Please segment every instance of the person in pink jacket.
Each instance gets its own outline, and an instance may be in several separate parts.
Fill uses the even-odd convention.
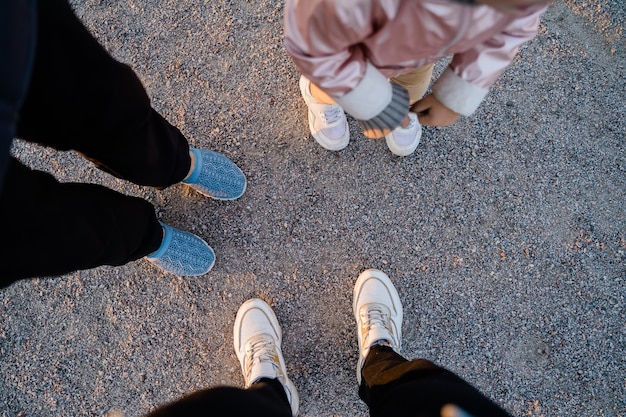
[[[421,138],[421,126],[448,126],[462,115],[469,116],[477,109],[493,84],[514,58],[520,46],[536,36],[541,17],[551,0],[286,0],[284,19],[284,44],[300,73],[300,90],[308,108],[309,127],[315,140],[326,149],[338,151],[349,144],[349,131],[345,111],[356,119],[367,137],[379,138],[385,136],[388,147],[396,155],[405,156],[414,152]],[[451,62],[432,86],[431,93],[423,97],[429,87],[434,63],[451,54]]]

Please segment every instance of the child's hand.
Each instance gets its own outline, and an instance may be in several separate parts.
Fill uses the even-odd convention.
[[[455,112],[444,105],[432,94],[429,94],[411,106],[411,111],[417,113],[420,124],[427,126],[447,126],[455,122],[460,116],[460,114]]]

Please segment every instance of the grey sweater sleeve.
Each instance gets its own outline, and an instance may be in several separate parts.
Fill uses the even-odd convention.
[[[385,135],[385,130],[392,130],[398,127],[409,111],[409,93],[405,88],[395,83],[391,82],[392,90],[391,102],[376,116],[368,120],[357,120],[363,130],[372,132],[376,136],[381,137]]]

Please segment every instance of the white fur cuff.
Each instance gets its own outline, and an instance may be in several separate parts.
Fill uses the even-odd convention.
[[[354,89],[343,96],[335,100],[344,110],[355,118],[361,120],[368,120],[373,118],[380,114],[390,103],[392,99],[392,87],[388,79],[368,62],[365,73],[361,81]]]
[[[462,115],[467,116],[473,114],[480,105],[490,90],[484,89],[468,82],[456,75],[452,69],[447,68],[433,85],[432,90],[435,97],[443,104],[450,109]]]

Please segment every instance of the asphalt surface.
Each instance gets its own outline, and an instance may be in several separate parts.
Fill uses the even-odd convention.
[[[270,0],[153,1],[145,0],[77,0],[72,3],[81,19],[114,57],[131,65],[144,83],[156,109],[186,134],[192,145],[220,151],[235,161],[249,178],[248,192],[234,203],[209,200],[181,185],[161,191],[135,186],[102,173],[73,152],[59,152],[16,141],[13,153],[30,166],[52,172],[61,180],[97,183],[153,201],[163,221],[202,236],[217,252],[216,268],[203,277],[183,278],[165,274],[143,259],[121,267],[103,267],[59,277],[22,281],[0,292],[0,416],[104,416],[119,412],[135,417],[195,390],[221,384],[240,386],[244,383],[232,345],[232,328],[237,308],[250,297],[261,297],[272,305],[282,325],[288,373],[300,392],[302,416],[367,416],[367,409],[357,396],[355,373],[357,357],[355,323],[351,309],[353,284],[366,267],[385,270],[397,287],[405,309],[403,355],[429,359],[461,375],[516,416],[626,416],[626,49],[624,35],[626,7],[622,0],[573,0],[554,4],[545,17],[538,37],[523,48],[476,114],[444,129],[427,128],[416,154],[405,158],[393,157],[383,141],[364,138],[351,118],[352,142],[345,150],[335,153],[321,149],[309,135],[305,107],[298,90],[298,74],[282,46],[282,2]]]

